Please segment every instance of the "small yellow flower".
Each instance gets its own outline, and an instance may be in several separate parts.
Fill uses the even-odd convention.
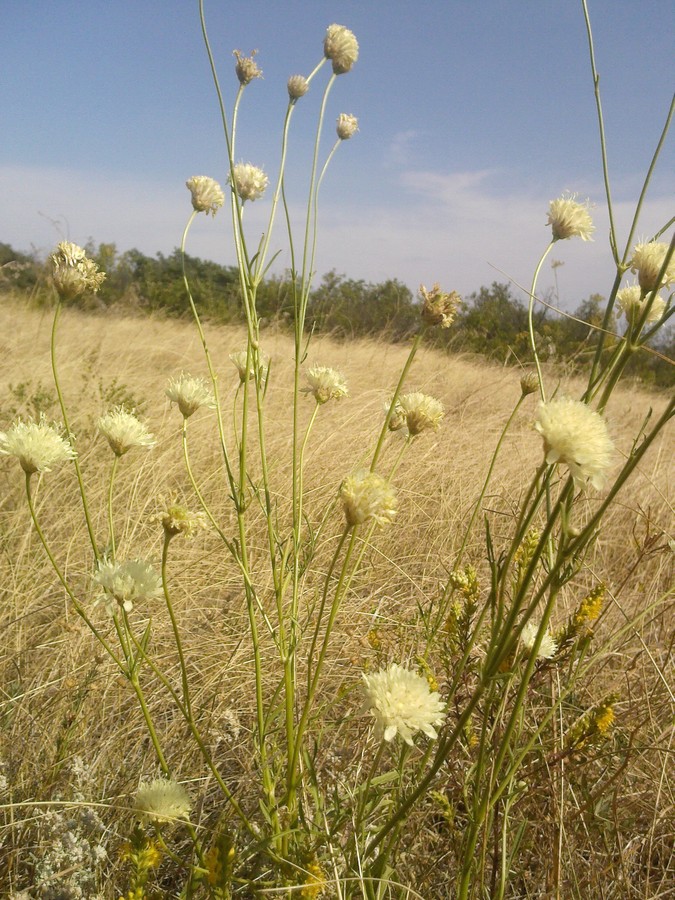
[[[581,602],[573,617],[573,624],[575,628],[579,630],[597,620],[603,607],[606,591],[606,585],[602,583],[593,588]]]
[[[338,400],[348,395],[348,388],[342,375],[334,369],[323,366],[314,366],[305,373],[309,385],[301,390],[306,393],[312,393],[318,404],[323,404],[332,399]]]
[[[396,413],[403,417],[410,436],[416,436],[427,430],[437,430],[444,415],[444,408],[441,402],[431,396],[418,392],[408,393],[398,397]]]

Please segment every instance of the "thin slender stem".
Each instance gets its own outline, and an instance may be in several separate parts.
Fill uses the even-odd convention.
[[[534,302],[536,298],[536,286],[541,268],[547,256],[551,250],[555,242],[555,238],[553,238],[542,255],[535,269],[529,294],[528,313],[528,327],[531,347],[537,372],[539,383],[540,395],[543,402],[546,400],[542,373],[537,349],[534,328]]]
[[[171,536],[165,529],[164,536],[161,566],[161,574],[163,591],[167,608],[169,615],[179,660],[181,675],[184,702],[188,716],[192,719],[192,710],[189,689],[189,682],[183,649],[177,622],[168,587],[167,572],[168,553]]]
[[[65,403],[60,384],[56,359],[56,339],[57,327],[63,305],[59,297],[55,310],[51,333],[50,348],[51,364],[54,383],[68,440],[72,443],[74,438],[70,429]],[[101,559],[88,506],[81,469],[77,455],[73,459],[86,525],[96,560]]]
[[[114,481],[120,456],[115,454],[111,470],[108,492],[108,501],[109,535],[109,540],[111,559],[114,563],[116,555],[115,534],[113,512]]]

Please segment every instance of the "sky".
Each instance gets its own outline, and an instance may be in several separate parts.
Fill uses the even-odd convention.
[[[543,294],[557,282],[559,305],[572,309],[592,293],[608,294],[613,277],[595,101],[581,0],[431,0],[372,2],[353,0],[300,2],[204,0],[206,22],[229,116],[238,85],[232,51],[256,51],[264,77],[245,88],[237,128],[236,159],[260,165],[273,181],[278,170],[288,75],[309,73],[322,58],[325,27],[336,22],[355,31],[361,52],[352,71],[337,78],[329,96],[320,153],[323,160],[335,140],[335,120],[342,111],[359,117],[359,133],[339,146],[321,188],[316,279],[329,270],[372,283],[395,277],[412,288],[434,282],[465,295],[495,281],[512,283],[515,295],[525,299],[535,265],[549,242],[548,202],[568,190],[593,203],[595,241],[558,241],[542,271],[538,287]],[[47,255],[59,240],[113,242],[120,252],[134,247],[146,254],[169,253],[178,245],[191,208],[185,179],[203,173],[225,184],[228,166],[219,109],[203,41],[196,0],[3,0],[0,46],[0,242]],[[674,34],[671,0],[588,0],[605,121],[610,177],[619,244],[623,248],[643,181],[665,122],[675,81],[672,49]],[[331,70],[326,63],[293,113],[286,176],[293,227],[300,241],[309,164],[322,92]],[[675,212],[673,135],[669,135],[642,209],[636,236],[647,239],[661,228]],[[221,211],[215,218],[199,215],[189,234],[187,253],[231,266],[235,260],[228,215]],[[247,241],[256,245],[270,213],[264,197],[246,208]],[[291,264],[287,238],[280,219],[270,241],[278,272]]]

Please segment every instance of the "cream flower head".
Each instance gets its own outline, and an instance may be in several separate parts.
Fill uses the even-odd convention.
[[[306,77],[301,75],[294,75],[289,77],[287,84],[287,88],[290,100],[295,101],[305,95],[309,89],[309,83]]]
[[[424,322],[429,325],[444,328],[449,328],[455,318],[458,307],[462,300],[457,292],[444,293],[441,289],[439,283],[435,283],[430,291],[424,285],[420,285],[419,294],[423,302],[421,314]]]
[[[336,124],[336,131],[337,135],[340,140],[346,140],[352,137],[358,130],[358,120],[355,116],[345,113],[341,113],[338,117]]]
[[[333,24],[328,27],[324,41],[324,51],[325,57],[331,60],[333,71],[337,75],[347,73],[358,59],[359,46],[356,38],[352,31],[341,25]]]
[[[239,163],[233,166],[233,171],[228,177],[228,183],[233,184],[237,193],[243,202],[249,201],[254,201],[262,196],[269,183],[269,179],[263,170],[251,164],[245,163]]]
[[[190,538],[199,530],[207,527],[206,517],[203,513],[190,511],[172,495],[162,505],[160,511],[150,517],[150,521],[161,523],[166,536],[170,538],[180,535]]]
[[[634,324],[639,320],[643,313],[647,303],[647,296],[638,285],[628,285],[617,292],[616,299],[616,305],[630,323]],[[653,300],[644,324],[653,323],[661,318],[666,306],[665,300],[657,294]]]
[[[6,433],[0,433],[0,454],[15,457],[28,475],[50,471],[52,467],[75,457],[76,453],[69,442],[61,436],[56,427],[47,424],[42,415],[38,422],[31,421],[25,422],[20,420],[13,424]]]
[[[332,399],[338,400],[348,395],[348,389],[343,376],[334,369],[322,366],[314,366],[305,373],[309,386],[301,390],[306,393],[312,393],[318,404],[323,404]]]
[[[367,521],[372,520],[379,525],[391,523],[396,515],[397,503],[394,491],[383,477],[367,470],[360,470],[344,480],[340,488],[340,497],[343,504],[348,526],[353,527]]]
[[[595,230],[589,210],[591,202],[580,203],[576,201],[576,195],[563,196],[550,202],[548,217],[548,222],[552,227],[552,235],[554,240],[568,239],[577,236],[586,241],[592,240],[592,234]]]
[[[188,817],[191,805],[189,796],[184,787],[171,779],[157,778],[140,786],[137,792],[134,804],[134,810],[141,822],[168,823],[180,818],[184,819]]]
[[[203,211],[214,216],[217,210],[223,206],[225,196],[219,183],[213,179],[207,176],[192,176],[186,183],[187,188],[190,189],[193,208],[199,212]]]
[[[568,467],[577,485],[581,486],[588,481],[597,489],[604,487],[607,471],[611,464],[613,447],[604,418],[582,402],[567,398],[559,398],[540,404],[535,428],[543,437],[546,462],[550,464],[561,463]]]
[[[243,385],[247,378],[247,358],[249,360],[248,371],[248,378],[252,380],[255,376],[255,365],[253,352],[251,353],[250,360],[246,349],[228,355],[230,359],[236,368],[239,374],[240,381]],[[265,380],[269,362],[268,358],[263,354],[259,354],[259,373],[261,381]]]
[[[149,563],[141,559],[136,559],[123,562],[101,562],[94,576],[94,581],[101,586],[112,599],[128,613],[132,610],[135,602],[153,598],[162,593],[162,584],[161,577]]]
[[[235,70],[239,81],[242,86],[247,86],[253,79],[262,78],[262,71],[254,60],[258,50],[254,50],[249,57],[244,56],[239,50],[234,50],[233,54],[236,58],[236,63]]]
[[[539,629],[539,623],[528,621],[523,628],[520,635],[520,641],[525,649],[529,652],[533,649]],[[536,657],[543,659],[550,659],[555,656],[558,648],[555,640],[548,630],[544,634]]]
[[[172,402],[176,402],[183,417],[188,418],[203,406],[211,408],[215,408],[215,402],[212,390],[203,378],[193,377],[188,374],[182,373],[178,377],[170,378],[165,394]]]
[[[137,447],[152,448],[156,445],[156,441],[145,425],[132,413],[127,411],[123,406],[114,409],[98,420],[98,429],[106,438],[111,448],[118,457],[123,455],[133,448]]]
[[[438,400],[419,391],[399,396],[392,420],[395,416],[402,417],[410,435],[415,436],[427,430],[437,430],[444,415],[444,405]]]
[[[100,288],[105,278],[105,273],[99,271],[96,263],[87,257],[83,248],[71,242],[61,242],[50,256],[52,267],[52,281],[57,292],[62,299],[71,299],[88,291],[96,293]]]
[[[432,739],[437,737],[436,727],[442,725],[445,712],[444,705],[438,692],[432,692],[426,679],[416,673],[393,662],[388,668],[363,676],[365,696],[364,711],[369,711],[375,718],[375,735],[378,740],[392,741],[398,733],[408,745],[413,746],[412,736],[417,731],[421,731]]]
[[[638,274],[639,285],[645,293],[660,289],[663,286],[667,286],[675,280],[675,253],[672,254],[663,276],[659,280],[659,274],[664,264],[669,247],[666,242],[652,242],[639,244],[634,248],[631,266],[631,271]]]

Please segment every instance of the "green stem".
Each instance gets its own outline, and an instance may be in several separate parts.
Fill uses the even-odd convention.
[[[540,395],[543,402],[546,400],[543,379],[536,343],[534,328],[534,302],[536,298],[536,287],[539,274],[544,261],[554,245],[556,239],[553,238],[542,255],[536,267],[534,274],[529,294],[528,313],[528,327],[531,347],[538,376],[539,382]]]
[[[50,346],[51,365],[55,387],[68,440],[72,443],[74,438],[70,429],[66,408],[59,380],[56,358],[56,340],[57,326],[62,308],[62,304],[59,297],[56,307],[52,326]],[[73,461],[81,499],[83,511],[90,540],[97,562],[100,557],[92,522],[88,507],[81,469],[77,455]]]
[[[192,711],[189,690],[189,685],[187,669],[178,625],[169,592],[167,576],[167,569],[168,553],[171,536],[165,530],[163,545],[161,567],[161,574],[163,591],[170,619],[175,642],[178,655],[181,674],[183,697],[188,716],[192,719]]]
[[[31,491],[31,473],[26,473],[25,485],[30,515],[39,538],[56,575],[64,588],[77,613],[86,624],[92,633],[120,670],[124,674],[125,668],[112,649],[93,623],[73,593],[54,557],[50,549],[37,517]]]
[[[410,350],[400,376],[386,415],[383,423],[373,456],[370,467],[371,472],[375,471],[376,464],[383,447],[384,441],[388,431],[388,427],[394,411],[396,403],[415,356],[420,345],[423,333],[423,328],[415,336]]]
[[[111,560],[115,563],[116,551],[113,512],[113,505],[114,483],[117,468],[120,457],[115,453],[110,476],[107,501],[108,505],[109,531],[109,545],[111,549]]]

